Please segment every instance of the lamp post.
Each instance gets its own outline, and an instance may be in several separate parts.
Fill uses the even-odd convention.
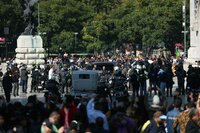
[[[183,20],[182,26],[184,27],[184,31],[181,32],[184,34],[184,57],[188,56],[187,55],[187,43],[186,45],[187,41],[186,38],[187,40],[187,34],[188,32],[186,28],[186,0],[183,0],[182,12]]]
[[[49,50],[50,49],[46,48],[47,54],[47,58],[49,58]]]
[[[59,50],[59,56],[62,57],[62,47],[60,47]]]
[[[78,32],[76,32],[74,33],[75,37],[75,38],[74,42],[75,40],[74,50],[75,52],[76,46],[76,41],[77,43],[76,37],[77,39]]]
[[[9,33],[9,27],[4,27],[5,40],[6,50],[6,60],[8,57],[8,46],[7,39],[8,41],[7,36]]]
[[[38,29],[38,35],[40,32],[39,33],[40,21],[40,0],[38,0],[38,27],[37,31]]]

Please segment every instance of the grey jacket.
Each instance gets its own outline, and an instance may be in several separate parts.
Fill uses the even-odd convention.
[[[20,76],[22,81],[23,80],[27,80],[28,78],[28,70],[27,72],[26,68],[22,68],[21,71]]]

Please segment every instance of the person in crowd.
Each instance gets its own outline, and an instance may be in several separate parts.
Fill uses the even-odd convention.
[[[176,131],[177,131],[177,128],[179,131],[178,126],[180,129],[180,133],[185,133],[186,131],[186,126],[190,118],[189,115],[190,111],[196,107],[195,103],[193,102],[189,102],[186,106],[186,110],[183,110],[185,111],[179,113],[179,114],[176,118],[173,124],[173,130]]]
[[[189,91],[198,89],[199,85],[199,78],[197,78],[198,76],[198,72],[196,70],[198,69],[196,69],[190,64],[188,67],[186,81],[187,81],[186,88],[186,92],[190,92]]]
[[[27,89],[28,77],[28,72],[25,65],[23,63],[23,65],[20,72],[20,79],[21,77],[20,81],[21,79],[20,83],[21,81],[22,91],[23,93],[27,93]]]
[[[182,95],[185,95],[185,85],[184,87],[185,82],[186,72],[183,68],[183,64],[179,64],[175,73],[176,73],[178,83],[178,87]]]
[[[113,80],[113,85],[112,83],[113,87],[113,91],[114,95],[118,93],[118,92],[122,92],[125,93],[127,88],[126,87],[125,83],[127,79],[125,75],[123,75],[121,70],[119,69],[121,68],[119,68],[115,70]],[[107,91],[108,93],[106,94],[110,95],[110,93],[111,92]]]
[[[164,124],[161,118],[161,116],[164,114],[160,111],[156,111],[153,115],[153,119],[149,120],[143,125],[141,130],[140,133],[165,133],[165,129]]]
[[[48,80],[45,85],[46,90],[47,90],[49,91],[45,93],[45,100],[48,101],[52,101],[57,103],[61,102],[61,94],[59,92],[59,84],[56,80],[50,79],[52,80]]]
[[[165,95],[166,84],[167,76],[166,69],[165,65],[161,65],[163,66],[160,66],[160,68],[157,74],[158,76],[159,84],[160,92],[161,90],[162,95]]]
[[[26,133],[38,133],[40,132],[41,122],[43,122],[44,118],[45,119],[50,115],[48,114],[47,113],[48,116],[45,118],[43,114],[44,113],[44,109],[43,104],[42,102],[38,100],[36,95],[32,95],[28,97],[26,105],[25,104],[24,109],[27,113],[26,114],[27,122],[27,126],[28,132]]]
[[[5,113],[5,117],[6,123],[5,121],[5,126],[7,130],[7,133],[28,133],[27,128],[28,128],[25,110],[24,110],[23,106],[24,107],[20,102],[15,102],[13,103],[9,103],[6,108],[4,108]]]
[[[134,119],[136,122],[139,130],[143,124],[148,120],[149,120],[148,112],[149,112],[145,106],[146,104],[146,97],[144,96],[140,96],[136,98],[132,98],[134,99],[134,103],[131,108],[131,109],[128,106],[126,113],[128,117],[129,115],[129,117]],[[130,113],[130,111],[133,113],[130,115],[129,111]]]
[[[173,95],[172,94],[172,90],[174,82],[173,79],[174,75],[172,71],[172,67],[171,64],[167,64],[166,69],[166,82],[167,94],[167,98],[168,96],[172,97]]]
[[[193,91],[189,91],[187,94],[187,101],[190,102],[196,102],[198,97],[198,96],[197,92]]]
[[[12,128],[8,130],[7,133],[27,133],[27,121],[25,116],[21,114],[17,114],[19,115],[15,117],[15,121],[12,127],[10,127]]]
[[[147,79],[147,75],[145,74],[145,70],[144,69],[140,69],[138,75],[139,73],[138,77],[139,85],[140,96],[145,96],[147,93],[147,89],[146,91],[147,87],[146,81]]]
[[[99,117],[97,117],[96,120],[95,124],[96,122],[95,127],[94,131],[95,130],[94,132],[97,133],[109,133],[109,131],[105,129],[104,130],[103,124],[104,126],[104,122],[103,118]]]
[[[65,87],[66,89],[66,94],[68,91],[68,87],[67,83],[69,74],[67,69],[67,65],[65,64],[64,64],[62,69],[61,70],[59,76],[60,74],[60,82],[61,80],[62,90],[61,89],[62,93],[65,93]]]
[[[152,101],[152,103],[149,108],[147,106],[148,110],[148,114],[150,120],[151,119],[153,118],[153,114],[158,111],[161,111],[163,108],[159,95],[154,95]]]
[[[103,112],[102,105],[98,100],[100,100],[96,97],[97,98],[91,98],[88,103],[87,106],[87,114],[89,122],[89,124],[96,123],[96,118],[100,117],[103,118],[104,123],[103,126],[105,130],[109,130],[108,121],[106,116]]]
[[[151,97],[151,95],[153,90],[154,90],[154,94],[157,94],[157,88],[156,90],[157,86],[157,81],[158,83],[157,79],[157,75],[158,67],[155,61],[151,64],[150,65],[148,74],[149,82],[149,89],[150,93],[149,91]]]
[[[89,128],[87,128],[84,133],[94,133],[91,131],[94,131]]]
[[[176,118],[180,112],[180,109],[182,104],[182,100],[180,99],[175,99],[174,103],[173,104],[173,109],[167,112],[167,127],[168,133],[174,133],[173,128],[173,124]]]
[[[61,125],[64,125],[65,129],[69,128],[70,125],[73,120],[75,120],[75,115],[78,111],[79,113],[79,110],[75,105],[74,97],[70,95],[66,97],[66,101],[65,101],[64,105],[59,112],[59,113],[61,117],[60,122],[61,120]]]
[[[124,65],[126,64],[122,64],[121,66],[121,70],[123,75],[127,76],[128,72],[128,70],[126,66]]]
[[[59,128],[58,128],[56,124],[59,122],[59,117],[60,117],[59,113],[54,111],[54,112],[51,113],[48,119],[45,120],[42,124],[41,129],[41,133],[62,133],[64,132],[64,128],[63,126]]]
[[[135,120],[129,116],[127,115],[131,115],[127,112],[126,114],[126,108],[128,107],[126,107],[124,102],[119,102],[116,108],[116,113],[112,114],[109,121],[109,130],[110,128],[109,132],[114,133],[133,133],[137,132],[137,130],[138,128]]]
[[[4,126],[5,122],[5,118],[2,112],[0,114],[0,133],[6,133],[5,127]],[[2,109],[3,108],[0,109],[1,111]]]
[[[2,83],[5,95],[6,99],[6,100],[9,104],[10,100],[10,94],[12,91],[12,78],[11,71],[8,67],[7,70],[7,71],[4,76],[3,79]]]
[[[135,70],[134,76],[130,75],[130,80],[133,84],[135,91],[134,91],[137,98],[134,97],[133,106],[128,106],[130,105],[129,101],[124,102],[122,98],[121,100],[125,103],[123,109],[116,108],[116,106],[113,106],[106,101],[96,97],[88,101],[80,102],[79,106],[76,107],[76,102],[74,98],[71,102],[69,98],[61,104],[50,99],[46,101],[46,103],[39,105],[32,101],[30,97],[28,100],[29,102],[24,106],[22,106],[23,110],[19,110],[18,106],[8,105],[1,105],[6,107],[6,111],[8,107],[11,113],[7,113],[6,120],[10,120],[3,125],[7,125],[11,121],[16,124],[18,120],[22,120],[26,126],[23,125],[23,123],[15,125],[11,124],[6,128],[6,132],[9,129],[13,130],[13,127],[17,127],[19,129],[23,126],[23,130],[31,133],[31,129],[38,129],[34,132],[40,132],[41,128],[43,132],[58,132],[59,126],[65,126],[64,132],[77,132],[84,133],[86,130],[94,133],[99,132],[110,132],[115,130],[115,132],[125,132],[132,133],[138,132],[137,128],[141,129],[145,122],[149,119],[150,125],[156,126],[154,127],[156,128],[148,127],[148,123],[146,123],[148,131],[156,132],[158,128],[160,130],[157,132],[164,132],[163,121],[158,116],[154,116],[154,113],[160,111],[165,115],[165,110],[164,96],[159,93],[155,93],[156,95],[153,99],[153,104],[148,105],[155,110],[152,111],[150,110],[147,111],[145,107],[147,101],[145,96],[138,96],[138,90],[139,86],[138,75]],[[111,60],[119,62],[119,65],[123,64],[126,66],[131,65],[134,59],[122,55],[122,57],[106,57],[108,58],[100,57],[85,58],[67,57],[74,60],[74,67],[81,69],[86,68],[90,70],[93,69],[85,65],[95,61],[106,61]],[[181,122],[178,123],[174,130],[179,126],[182,128],[183,125],[181,124],[184,120],[180,120],[179,108],[177,105],[176,101],[179,96],[175,94],[176,95],[174,99],[175,101],[173,107],[167,112],[168,119],[166,120],[168,125],[168,132],[172,132],[170,130],[171,125],[176,123],[178,118]],[[159,69],[161,68],[166,71],[166,75],[170,73],[167,64],[161,64],[166,61],[163,58],[160,65],[155,59],[155,64],[152,65],[154,69],[151,71],[155,72],[150,76],[150,72],[148,75],[149,79],[154,76],[155,79],[151,79],[152,88],[156,87],[156,91],[159,91],[159,87],[158,82],[160,80],[158,74]],[[47,70],[47,80],[48,78],[48,71],[49,73],[49,77],[53,77],[46,85],[46,89],[55,94],[59,94],[58,89],[59,87],[56,80],[52,80],[55,76],[55,69],[51,72]],[[21,112],[25,115],[27,122],[25,122],[24,118],[17,118],[11,115],[13,110],[16,112]],[[59,58],[52,59],[51,58],[51,62],[58,66],[63,64]],[[58,118],[55,114],[55,117],[50,115],[54,110],[59,111]],[[172,96],[171,89],[172,83],[169,87],[168,96]],[[184,113],[188,115],[188,122],[189,120],[189,110],[185,110]],[[120,105],[121,101],[117,101],[115,105]],[[172,75],[169,75],[169,80],[172,81]],[[53,125],[57,126],[57,130],[54,130]],[[64,73],[60,80],[64,80]],[[166,77],[166,84],[167,86],[168,77]],[[119,85],[117,80],[116,87],[120,86]],[[61,77],[62,70],[61,72],[57,71],[60,75]],[[41,124],[44,120],[44,125],[41,126]],[[200,105],[199,103],[200,101],[197,101],[197,105]],[[51,118],[53,117],[56,119],[55,121]],[[145,60],[141,59],[141,63]],[[103,75],[107,72],[103,71]],[[200,110],[200,106],[196,108]],[[159,128],[156,124],[160,125]],[[117,72],[115,76],[118,76]],[[18,115],[17,113],[13,115]],[[146,69],[147,68],[149,70],[147,65]],[[126,76],[123,77],[126,79]],[[66,66],[62,66],[63,68]],[[182,112],[182,116],[184,115]],[[186,127],[186,123],[184,126]],[[76,61],[79,60],[80,62]]]
[[[80,132],[83,133],[88,126],[89,124],[88,120],[86,107],[87,103],[87,98],[83,98],[79,101],[79,105],[78,103],[77,108],[80,110],[79,114],[79,118]],[[76,114],[75,116],[77,116]]]
[[[79,133],[79,123],[75,120],[73,120],[70,125],[66,132],[67,133]]]
[[[34,92],[39,91],[38,88],[40,80],[41,75],[38,69],[39,68],[33,68],[31,78],[32,76],[31,87],[30,93],[34,91]]]
[[[177,87],[174,92],[173,98],[174,100],[178,98],[179,99],[181,99],[181,93]]]
[[[51,79],[56,79],[55,75],[56,76],[55,74],[56,68],[54,64],[52,65],[51,66],[51,67],[48,73],[48,77],[49,81]]]
[[[19,96],[19,81],[20,73],[19,69],[17,65],[17,63],[15,63],[14,66],[11,71],[12,71],[13,86],[13,95],[15,96]]]
[[[2,68],[0,66],[0,91],[3,92],[3,88],[2,84],[3,76]]]
[[[129,78],[130,82],[131,86],[132,86],[133,96],[139,96],[139,83],[138,79],[137,72],[136,70],[132,69],[132,73],[130,75],[130,80]]]
[[[198,98],[196,103],[196,107],[198,110],[200,115],[200,94],[199,92]]]
[[[198,110],[199,109],[192,109],[189,114],[189,118],[190,118],[188,122],[187,121],[186,129],[186,133],[200,133],[200,130],[199,119],[200,121],[199,116],[200,116]]]

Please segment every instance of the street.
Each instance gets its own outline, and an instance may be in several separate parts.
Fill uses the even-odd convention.
[[[45,99],[44,98],[44,94],[41,90],[41,92],[32,93],[34,92],[30,93],[31,83],[31,76],[29,73],[28,85],[28,89],[26,94],[24,93],[22,93],[22,88],[20,85],[19,90],[19,96],[14,97],[12,93],[11,96],[11,103],[13,103],[17,101],[21,102],[22,104],[26,104],[27,100],[28,97],[32,95],[37,95],[38,100],[43,101],[43,103]],[[174,77],[173,94],[174,92],[178,86],[177,83],[177,79],[178,78]],[[4,72],[6,71],[6,63],[2,63],[1,65],[3,73]],[[172,103],[173,98],[171,97],[167,97],[168,105]],[[187,102],[186,96],[181,96],[184,104],[185,103]],[[149,101],[150,104],[152,101],[153,95],[150,97],[148,97]],[[184,67],[187,72],[187,64],[185,64]],[[149,85],[148,79],[147,82],[147,89]],[[0,95],[5,95],[1,92],[0,90]],[[130,90],[129,92],[130,96],[132,93]],[[186,83],[185,84],[186,86]]]

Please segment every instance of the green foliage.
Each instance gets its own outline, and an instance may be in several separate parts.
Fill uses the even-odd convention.
[[[51,52],[58,52],[60,47],[65,51],[70,52],[74,51],[75,47],[75,32],[79,33],[76,37],[77,41],[77,51],[87,52],[113,50],[114,46],[116,48],[121,47],[122,44],[131,44],[133,45],[138,44],[144,47],[155,47],[162,43],[164,43],[167,48],[173,48],[175,43],[183,41],[181,31],[183,30],[182,23],[182,0],[109,0],[41,0],[39,4],[40,9],[39,13],[40,19],[40,24],[37,28],[39,32],[46,32],[46,35],[41,36],[44,38],[45,47],[49,47]],[[0,24],[0,33],[3,34],[3,27],[10,27],[10,36],[14,41],[22,33],[25,27],[24,21],[22,15],[23,15],[23,11],[18,0],[0,0],[1,5],[0,12],[1,19]],[[35,10],[34,14],[37,19],[38,15],[38,6],[36,2],[35,6]]]
[[[21,9],[21,7],[18,1],[14,0],[1,0],[0,3],[1,6],[0,11],[0,19],[1,17],[0,26],[0,34],[3,34],[4,30],[2,29],[5,27],[9,27],[10,33],[11,34],[13,34],[17,31],[15,30],[19,30],[18,28],[22,28],[23,22],[22,23],[20,22],[24,20],[22,19],[24,18],[20,17],[22,12]],[[22,32],[23,30],[23,29],[21,30]]]

